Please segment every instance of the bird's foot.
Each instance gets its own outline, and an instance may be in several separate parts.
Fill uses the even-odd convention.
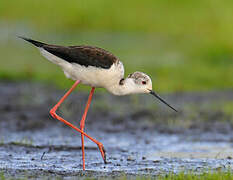
[[[106,157],[106,152],[104,148],[103,144],[99,143],[101,144],[98,144],[99,149],[100,151],[105,164],[107,164]]]

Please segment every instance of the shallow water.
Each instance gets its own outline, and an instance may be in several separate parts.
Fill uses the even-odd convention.
[[[86,173],[90,172],[95,174],[95,176],[100,176],[112,174],[119,175],[123,173],[139,175],[144,174],[154,175],[163,173],[184,171],[191,170],[200,172],[211,169],[219,169],[225,170],[232,167],[233,162],[232,157],[233,151],[232,146],[233,142],[218,142],[201,140],[197,142],[192,139],[196,138],[192,136],[160,134],[155,131],[144,131],[111,133],[99,132],[91,128],[88,133],[103,143],[107,152],[107,164],[104,164],[96,145],[88,140],[85,141],[86,149]],[[11,173],[17,170],[31,172],[49,172],[53,174],[65,176],[74,176],[82,173],[82,166],[80,144],[80,136],[68,128],[54,127],[53,128],[45,129],[39,131],[29,132],[31,131],[17,133],[11,132],[1,132],[1,136],[4,140],[0,147],[0,169]]]
[[[131,102],[127,100],[124,103],[128,102],[129,111],[122,111],[115,114],[112,111],[110,115],[103,111],[90,111],[87,121],[85,132],[103,143],[107,153],[107,164],[104,164],[97,146],[87,138],[85,139],[86,171],[82,171],[81,145],[80,135],[57,121],[48,116],[48,104],[52,104],[63,94],[53,89],[48,90],[43,86],[26,84],[2,83],[0,93],[2,100],[0,103],[1,118],[0,123],[0,171],[3,171],[6,176],[22,177],[27,176],[34,177],[49,176],[70,178],[85,175],[92,177],[102,176],[141,175],[150,175],[165,174],[171,172],[177,173],[181,171],[187,171],[191,170],[197,173],[212,170],[222,170],[233,169],[232,163],[233,145],[232,136],[229,125],[229,131],[225,131],[209,130],[204,132],[202,128],[192,129],[182,129],[174,133],[169,130],[161,132],[156,124],[163,124],[163,120],[170,117],[165,116],[160,111],[159,116],[164,119],[160,122],[157,119],[156,123],[148,119],[151,115],[137,107],[133,109],[133,105],[129,106]],[[65,108],[58,112],[67,117],[73,117],[67,109]],[[123,100],[114,99],[114,104],[120,105]],[[121,116],[126,112],[133,112],[133,115]],[[112,102],[112,99],[106,96],[104,100]],[[168,101],[175,101],[172,95]],[[96,103],[100,100],[97,94]],[[179,106],[185,105],[184,100]],[[79,123],[77,121],[73,121],[74,125]],[[75,112],[80,116],[81,111]],[[82,102],[83,98],[78,98]],[[71,107],[67,103],[65,106]],[[48,94],[53,94],[52,97]],[[29,94],[32,92],[36,94]]]

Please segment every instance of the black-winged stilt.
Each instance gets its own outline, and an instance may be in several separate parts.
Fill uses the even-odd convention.
[[[85,170],[84,138],[85,136],[97,144],[100,151],[103,159],[106,164],[106,157],[104,148],[103,144],[91,137],[84,132],[85,121],[88,109],[90,105],[93,94],[96,87],[101,87],[107,89],[111,93],[115,95],[123,95],[139,93],[146,93],[151,94],[157,98],[175,111],[178,111],[166,102],[158,95],[152,90],[152,82],[149,76],[144,73],[140,72],[135,72],[131,74],[126,78],[124,78],[124,67],[121,61],[115,56],[111,53],[103,49],[97,47],[89,46],[65,46],[51,45],[33,40],[25,37],[19,37],[31,43],[37,47],[43,56],[53,63],[59,65],[62,69],[67,78],[69,78],[76,81],[71,88],[50,111],[51,116],[61,121],[72,128],[81,133],[82,150],[83,170]],[[86,106],[84,113],[80,122],[80,128],[78,128],[61,117],[56,114],[56,111],[61,104],[67,97],[75,88],[79,83],[86,85],[88,85],[92,87]]]

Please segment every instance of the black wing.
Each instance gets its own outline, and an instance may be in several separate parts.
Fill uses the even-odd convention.
[[[64,46],[50,45],[30,39],[22,37],[19,37],[33,44],[38,47],[42,48],[52,54],[68,62],[72,63],[76,63],[87,67],[89,66],[93,66],[102,68],[107,69],[111,67],[113,63],[117,62],[118,58],[111,53],[101,48],[90,46],[67,46],[69,47]]]
[[[71,63],[76,63],[87,67],[88,66],[92,66],[99,67],[107,69],[111,67],[113,63],[117,61],[116,57],[110,53],[102,49],[96,47],[88,46],[72,46],[68,47],[60,46],[46,45],[42,47],[47,51],[54,55],[59,57]]]

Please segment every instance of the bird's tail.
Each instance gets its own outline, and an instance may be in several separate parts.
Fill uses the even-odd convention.
[[[20,38],[31,43],[37,47],[42,47],[47,44],[37,41],[27,38],[20,36],[17,37]]]

